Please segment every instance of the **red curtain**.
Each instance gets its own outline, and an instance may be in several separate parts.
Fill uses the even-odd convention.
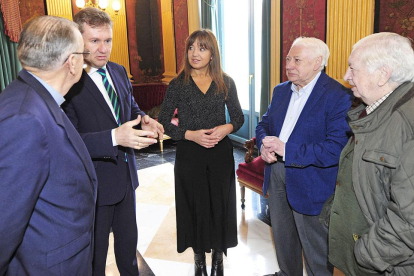
[[[19,0],[1,0],[1,10],[3,15],[3,19],[5,31],[5,35],[9,36],[10,40],[14,42],[18,42],[20,34],[22,27],[19,8]]]

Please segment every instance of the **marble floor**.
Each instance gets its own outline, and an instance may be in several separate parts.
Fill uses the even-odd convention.
[[[174,142],[165,141],[164,153],[160,154],[158,147],[154,145],[144,151],[137,152],[137,166],[140,185],[136,191],[137,209],[137,218],[139,237],[137,246],[141,276],[187,276],[194,275],[193,258],[193,252],[191,248],[180,254],[176,250],[176,232],[174,186],[174,174],[173,170],[175,157],[175,146]],[[258,217],[263,214],[263,202],[264,198],[246,189],[246,206],[244,211],[238,205],[238,247],[230,248],[227,255],[224,259],[225,275],[230,276],[235,275],[252,276],[268,274],[279,270],[276,258],[276,252],[273,244],[270,226]],[[113,250],[113,239],[111,235],[107,263],[106,276],[112,276],[119,275],[116,265]],[[244,155],[245,151],[240,144],[235,143],[234,152],[236,168],[240,162],[244,162]],[[209,270],[211,263],[211,254],[207,254],[207,264]],[[240,192],[237,188],[237,200],[240,204]]]

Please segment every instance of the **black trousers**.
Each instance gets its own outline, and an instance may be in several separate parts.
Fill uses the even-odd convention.
[[[235,180],[233,148],[230,138],[226,137],[213,148],[207,149],[191,141],[179,141],[177,146],[175,166],[175,186],[177,231],[177,250],[180,254],[189,247],[207,252],[211,249],[218,249],[227,254],[227,248],[237,246],[237,226]]]
[[[137,249],[138,233],[136,221],[135,204],[135,194],[130,182],[127,184],[125,197],[119,202],[113,205],[97,206],[95,221],[94,252],[93,265],[93,275],[100,276],[104,276],[109,242],[109,237],[111,226],[114,236],[114,249],[117,266],[121,276],[126,275],[139,275],[136,255]]]

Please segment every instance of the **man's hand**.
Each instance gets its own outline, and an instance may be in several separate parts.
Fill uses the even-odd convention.
[[[192,141],[206,148],[211,148],[215,146],[220,140],[217,136],[211,136],[210,134],[213,132],[214,128],[212,129],[204,129],[193,131],[187,130],[185,134],[185,139]]]
[[[283,157],[284,155],[285,145],[278,137],[272,136],[266,136],[262,141],[263,147],[270,152],[274,152],[278,155]]]
[[[270,164],[278,161],[277,160],[277,159],[274,152],[271,152],[266,149],[262,143],[261,152],[261,157],[265,162]]]
[[[147,115],[146,115],[142,118],[141,125],[141,129],[144,130],[153,132],[157,136],[153,136],[153,138],[155,138],[160,137],[161,141],[164,133],[164,129],[162,125]],[[141,115],[137,116],[140,117],[140,116]]]
[[[285,143],[282,142],[278,137],[272,136],[267,136],[262,140],[261,155],[262,159],[266,162],[268,163],[272,163],[277,162],[276,154],[280,156],[284,156]]]
[[[118,145],[135,149],[140,149],[148,147],[148,146],[157,142],[157,140],[153,138],[148,137],[157,137],[155,133],[151,131],[145,130],[137,130],[132,127],[138,125],[141,121],[141,116],[139,115],[137,119],[127,122],[115,129],[115,139]]]

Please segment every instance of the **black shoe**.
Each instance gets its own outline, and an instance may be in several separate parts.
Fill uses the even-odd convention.
[[[208,276],[206,268],[205,253],[206,252],[198,251],[194,253],[195,265],[195,276]]]
[[[212,253],[212,259],[211,276],[222,276],[224,275],[223,260],[223,252],[219,250],[214,250],[213,248]]]

